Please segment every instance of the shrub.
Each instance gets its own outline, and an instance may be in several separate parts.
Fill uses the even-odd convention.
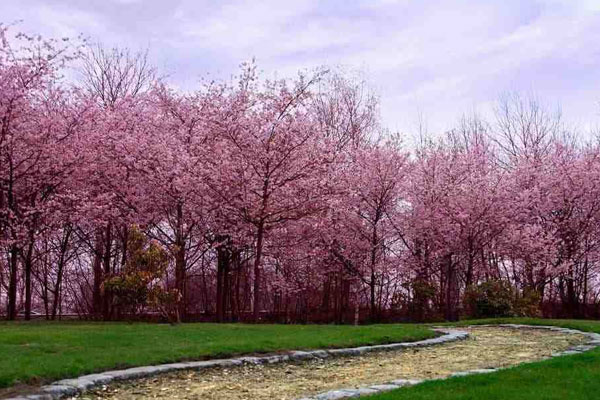
[[[406,304],[410,317],[413,321],[422,322],[428,320],[440,320],[439,315],[437,318],[431,315],[431,309],[430,305],[434,301],[436,293],[436,288],[430,283],[422,279],[416,279],[403,285],[406,288],[412,292],[412,298],[408,297],[404,300]],[[400,303],[399,298],[396,298],[395,304]]]
[[[525,289],[522,295],[516,298],[513,306],[513,310],[515,315],[521,317],[540,317],[541,315],[540,305],[541,301],[541,297],[539,293],[535,290]]]
[[[514,293],[510,284],[501,280],[490,280],[479,284],[471,286],[466,290],[464,302],[469,316],[475,318],[504,317],[508,317],[513,315],[513,305]]]
[[[163,289],[161,279],[164,275],[169,264],[170,258],[168,251],[154,241],[150,241],[138,228],[134,227],[131,231],[128,239],[126,263],[122,271],[106,279],[104,283],[104,290],[112,296],[114,305],[121,309],[128,310],[131,314],[136,315],[141,312],[147,306],[155,307],[168,322],[179,322],[179,317],[174,310],[181,297],[178,291]]]

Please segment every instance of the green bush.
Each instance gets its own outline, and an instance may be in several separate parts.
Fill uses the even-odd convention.
[[[443,318],[433,316],[430,304],[434,301],[436,293],[436,288],[430,283],[421,279],[416,279],[403,285],[403,286],[411,292],[412,296],[409,296],[402,298],[396,296],[394,304],[400,303],[400,300],[405,301],[411,320],[420,322],[429,321],[436,321],[443,320]]]
[[[513,290],[510,284],[501,280],[490,280],[479,284],[468,287],[466,291],[464,301],[469,317],[476,318],[508,317],[513,315],[513,299],[515,298]]]
[[[142,312],[146,307],[151,306],[158,310],[164,318],[171,322],[178,322],[177,305],[181,298],[180,293],[174,289],[169,290],[163,287],[161,281],[169,265],[170,259],[168,251],[156,242],[148,239],[137,227],[133,227],[130,232],[127,244],[127,257],[125,265],[122,271],[109,277],[104,281],[103,289],[112,296],[113,305],[134,315]]]
[[[514,303],[513,307],[514,315],[520,317],[541,317],[541,312],[540,308],[541,298],[540,294],[534,290],[524,290],[523,294],[517,297]]]

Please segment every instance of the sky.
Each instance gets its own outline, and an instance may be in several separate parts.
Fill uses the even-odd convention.
[[[600,126],[600,0],[264,0],[233,1],[175,0],[0,0],[0,23],[20,21],[15,29],[51,37],[76,36],[80,34],[109,46],[125,46],[135,49],[148,48],[152,62],[178,87],[193,89],[202,77],[228,79],[238,71],[240,63],[253,59],[266,77],[286,77],[322,66],[332,66],[360,72],[380,97],[382,124],[395,132],[414,133],[420,124],[432,133],[442,132],[456,125],[461,115],[475,112],[485,117],[491,117],[494,105],[502,94],[515,92],[536,97],[550,108],[561,108],[565,123],[584,132]]]

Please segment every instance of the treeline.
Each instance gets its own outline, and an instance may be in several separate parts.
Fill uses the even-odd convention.
[[[532,101],[513,96],[499,103],[494,122],[470,116],[438,140],[421,136],[416,146],[407,146],[379,125],[377,98],[361,80],[327,70],[301,75],[295,80],[261,80],[252,65],[243,65],[233,82],[209,82],[195,92],[176,90],[160,80],[144,54],[24,36],[9,39],[8,30],[0,25],[0,305],[9,320],[38,314],[51,320],[66,315],[98,319],[134,319],[353,323],[359,321],[456,319],[461,315],[484,316],[506,315],[597,316],[600,224],[600,148],[597,143],[583,144],[563,128],[559,117]]]

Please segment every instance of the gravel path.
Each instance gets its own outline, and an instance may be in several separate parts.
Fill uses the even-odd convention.
[[[134,381],[118,383],[96,389],[79,396],[78,399],[208,399],[212,400],[223,399],[241,400],[246,399],[296,399],[339,388],[357,387],[387,382],[394,379],[422,379],[443,377],[458,372],[476,369],[499,368],[542,359],[585,341],[584,336],[536,329],[516,329],[493,327],[475,327],[462,329],[470,332],[470,339],[440,346],[399,351],[371,353],[360,356],[313,360],[300,363],[285,363],[269,365],[247,365],[230,368],[216,368],[207,370],[177,372]]]

